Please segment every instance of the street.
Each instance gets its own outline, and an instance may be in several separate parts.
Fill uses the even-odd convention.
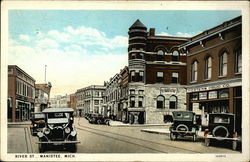
[[[224,143],[220,145],[215,145],[208,147],[204,146],[201,138],[196,142],[192,142],[191,138],[186,138],[180,139],[176,141],[171,141],[168,135],[143,132],[141,130],[146,128],[148,129],[152,128],[157,129],[169,129],[165,126],[135,126],[115,127],[104,125],[89,124],[85,118],[75,118],[75,125],[77,129],[78,133],[78,139],[81,143],[78,146],[77,152],[80,153],[241,153],[238,151],[233,151],[230,146]],[[39,153],[37,144],[38,138],[30,134],[29,128],[29,124],[13,124],[8,127],[8,153]],[[49,148],[45,153],[69,153],[71,150],[65,150],[58,146],[54,146]]]

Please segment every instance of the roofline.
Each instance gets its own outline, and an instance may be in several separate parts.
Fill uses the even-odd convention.
[[[36,82],[36,80],[23,70],[21,68],[16,65],[8,65],[8,69],[10,67],[11,69],[11,67],[15,68],[19,70],[28,77],[35,82]]]
[[[149,36],[146,38],[151,39],[159,39],[170,40],[174,40],[187,41],[191,38],[189,37],[179,37],[165,36],[160,36],[156,35],[154,36]]]
[[[242,24],[242,19],[241,19],[233,24],[228,26],[224,27],[222,25],[227,22],[229,22],[236,19],[242,17],[240,16],[237,17],[232,19],[224,22],[203,32],[194,36],[190,38],[190,41],[187,42],[181,45],[180,44],[180,48],[185,48],[191,45],[199,42],[203,40],[218,34],[225,31],[235,27],[241,24]],[[222,28],[218,30],[211,33],[207,33],[212,29],[213,29],[217,27],[218,27],[221,26],[223,27]],[[203,34],[206,33],[206,35],[202,36],[201,37],[196,39],[195,38],[196,37],[201,34]],[[191,39],[195,39],[194,41]]]

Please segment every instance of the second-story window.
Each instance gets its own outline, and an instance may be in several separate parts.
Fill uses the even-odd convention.
[[[226,76],[227,74],[227,54],[228,53],[224,52],[220,55],[219,60],[219,76]]]
[[[177,72],[173,72],[172,75],[172,83],[179,83],[179,73]]]
[[[172,61],[179,61],[179,52],[175,50],[174,52],[173,50],[172,57]]]
[[[157,72],[157,78],[156,79],[157,83],[163,83],[163,72]]]
[[[236,50],[235,55],[235,73],[242,73],[242,52],[241,48],[240,48]]]
[[[163,61],[164,57],[164,51],[162,50],[158,50],[157,53],[157,61]]]
[[[135,71],[131,71],[131,81],[133,81],[134,83],[135,79]]]
[[[205,61],[205,70],[204,73],[205,71],[205,75],[204,79],[211,79],[212,65],[212,60],[210,56],[206,58]]]
[[[191,80],[192,82],[196,82],[197,80],[197,70],[198,62],[196,61],[194,61],[191,66]]]
[[[138,107],[143,107],[143,96],[139,96],[138,101]]]
[[[135,98],[136,97],[132,96],[130,98],[130,107],[135,107]]]

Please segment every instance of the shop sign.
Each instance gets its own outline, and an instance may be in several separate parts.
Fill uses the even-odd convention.
[[[227,88],[231,86],[229,83],[224,83],[226,84],[211,85],[213,86],[206,86],[198,88],[189,88],[188,87],[187,92],[192,92],[205,91],[214,89]]]
[[[207,99],[207,92],[200,92],[199,95],[199,99]]]
[[[218,98],[217,95],[217,91],[212,91],[208,92],[209,94],[209,99],[214,99]]]
[[[161,93],[165,93],[163,92],[168,93],[178,93],[183,91],[185,89],[181,88],[162,88],[160,89]]]

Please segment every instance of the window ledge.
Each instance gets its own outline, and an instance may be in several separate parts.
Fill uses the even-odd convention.
[[[197,83],[197,79],[196,81],[191,81],[190,84]]]
[[[204,79],[204,81],[211,81],[211,78],[207,79]]]
[[[228,75],[224,75],[222,76],[218,76],[218,78],[226,78],[227,76]]]
[[[234,74],[236,75],[242,75],[242,72],[238,72],[236,73]]]

